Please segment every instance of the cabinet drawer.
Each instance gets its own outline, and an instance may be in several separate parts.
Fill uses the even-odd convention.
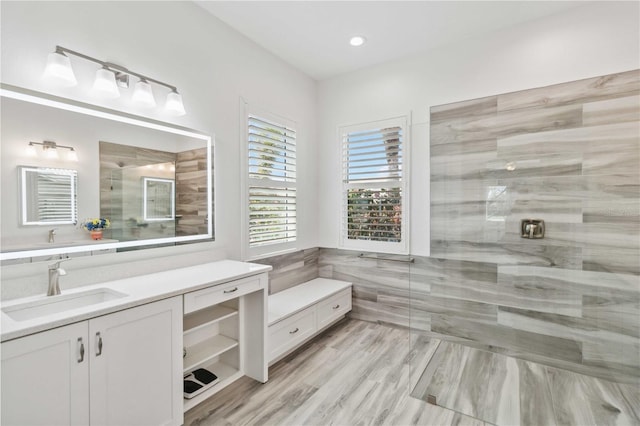
[[[351,288],[347,288],[321,302],[317,306],[317,314],[318,330],[323,328],[335,320],[341,317],[352,309],[352,299]]]
[[[276,323],[269,327],[269,336],[268,343],[269,359],[272,360],[295,346],[314,334],[316,329],[316,316],[315,305],[288,318]]]
[[[184,313],[186,314],[241,296],[261,289],[260,277],[251,277],[248,278],[214,286],[200,290],[184,294]]]

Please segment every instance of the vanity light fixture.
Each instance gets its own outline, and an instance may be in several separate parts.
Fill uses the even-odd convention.
[[[93,84],[92,91],[102,97],[111,99],[118,98],[120,94],[116,80],[115,72],[112,71],[105,67],[97,70],[95,79]]]
[[[78,84],[72,68],[69,57],[62,52],[57,50],[49,54],[45,71],[45,76],[57,81],[62,85],[70,87]]]
[[[55,142],[51,141],[43,141],[42,143],[38,142],[29,142],[26,151],[27,155],[32,156],[37,156],[36,144],[42,146],[42,148],[45,158],[52,159],[59,159],[58,148],[69,150],[66,156],[66,160],[78,162],[78,158],[77,153],[73,147],[69,146],[59,145]]]
[[[358,47],[364,45],[366,41],[366,38],[362,36],[352,36],[349,42],[351,46]]]
[[[69,161],[78,162],[79,160],[77,153],[74,148],[70,148],[70,150],[67,154],[67,158]]]
[[[37,151],[35,146],[33,142],[30,142],[27,146],[25,150],[25,154],[29,157],[37,157]]]
[[[99,64],[101,68],[97,70],[92,90],[108,98],[116,98],[120,96],[120,91],[118,87],[129,88],[129,77],[134,76],[140,80],[135,84],[132,102],[148,107],[155,107],[156,103],[150,82],[170,89],[165,104],[165,110],[171,114],[180,116],[186,114],[182,98],[176,87],[160,81],[135,72],[119,65],[103,61],[60,46],[56,46],[55,52],[49,54],[45,71],[45,77],[56,81],[65,86],[73,86],[77,83],[68,54]]]
[[[156,102],[152,90],[151,86],[146,80],[142,79],[136,83],[132,97],[132,101],[142,106],[146,107],[151,108],[156,106]]]
[[[180,116],[186,114],[182,100],[182,96],[175,90],[168,94],[165,105],[165,110],[166,110],[176,115]]]

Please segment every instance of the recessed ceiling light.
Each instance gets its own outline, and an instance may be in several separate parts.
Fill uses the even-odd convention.
[[[350,40],[350,45],[355,47],[362,46],[366,41],[366,39],[362,36],[353,36]]]

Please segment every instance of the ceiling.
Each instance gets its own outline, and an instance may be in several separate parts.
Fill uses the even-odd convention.
[[[455,42],[584,5],[586,2],[566,1],[197,1],[200,6],[247,37],[316,80],[323,80],[334,76]],[[348,40],[352,35],[363,35],[368,40],[364,46],[356,48],[349,45]]]

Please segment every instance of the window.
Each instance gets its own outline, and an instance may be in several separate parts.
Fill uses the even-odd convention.
[[[341,247],[388,253],[408,253],[408,198],[407,172],[408,146],[406,139],[406,117],[341,128],[343,181],[341,219]]]
[[[296,132],[293,125],[286,120],[274,118],[265,113],[257,114],[249,112],[247,116],[247,142],[246,147],[247,193],[248,201],[246,208],[248,225],[245,232],[247,244],[245,248],[245,258],[253,258],[294,248],[296,236]]]

